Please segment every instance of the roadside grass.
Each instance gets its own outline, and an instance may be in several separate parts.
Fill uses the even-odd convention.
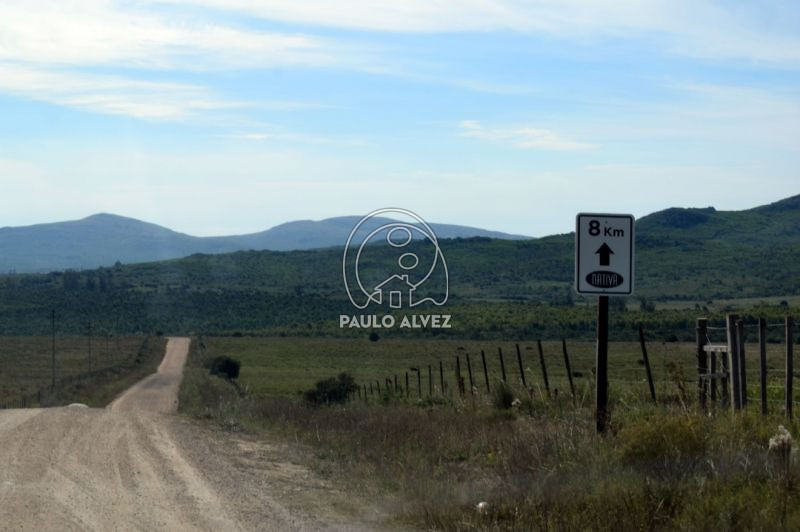
[[[40,406],[56,406],[77,402],[96,407],[104,407],[120,393],[145,376],[155,371],[164,355],[166,340],[160,337],[130,336],[110,338],[94,338],[92,345],[92,362],[90,371],[88,353],[88,342],[86,337],[60,336],[56,338],[56,387],[52,389],[52,338],[40,337],[0,337],[0,405],[11,407]]]
[[[434,530],[682,530],[775,530],[800,528],[800,495],[797,490],[800,468],[791,457],[786,467],[768,451],[769,439],[783,423],[795,436],[800,428],[796,421],[787,423],[779,411],[763,418],[753,402],[747,411],[733,417],[726,411],[712,417],[698,412],[687,395],[684,408],[678,384],[658,407],[641,399],[646,395],[617,386],[610,432],[604,436],[595,435],[588,381],[575,401],[564,392],[554,399],[513,386],[519,405],[502,411],[492,406],[488,395],[459,397],[456,393],[428,398],[354,400],[343,406],[313,407],[298,399],[291,389],[351,368],[329,358],[345,346],[355,361],[353,346],[345,343],[312,352],[306,339],[284,339],[274,342],[274,352],[266,346],[274,340],[204,338],[193,342],[180,399],[181,411],[217,423],[227,430],[249,432],[296,442],[314,450],[314,468],[346,489],[374,499],[395,498],[392,513],[396,522]],[[224,354],[243,361],[240,388],[207,372],[201,361]],[[401,347],[386,344],[361,358],[384,352],[384,364],[419,363],[420,358],[395,361]],[[430,346],[408,341],[404,352],[428,357]],[[371,374],[365,361],[356,377],[371,378],[387,369],[378,364]],[[258,375],[274,375],[256,387]]]

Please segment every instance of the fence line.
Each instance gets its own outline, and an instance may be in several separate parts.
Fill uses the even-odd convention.
[[[718,353],[706,353],[705,366],[699,355],[692,361],[691,351],[683,344],[674,346],[666,342],[646,342],[646,331],[642,330],[640,340],[641,354],[636,353],[633,340],[624,342],[630,347],[614,361],[613,346],[608,379],[616,388],[625,387],[624,393],[649,398],[657,404],[681,401],[688,405],[698,402],[691,400],[691,382],[699,385],[701,406],[707,406],[704,401],[711,399],[713,405],[720,403],[737,410],[761,403],[762,412],[766,413],[766,405],[782,404],[789,415],[796,401],[790,392],[782,399],[775,398],[775,392],[787,389],[787,382],[794,381],[795,371],[788,373],[777,364],[786,363],[785,350],[792,350],[784,343],[777,354],[773,337],[769,340],[762,334],[748,342],[745,332],[755,328],[762,330],[776,326],[786,327],[787,323],[769,324],[764,321],[745,323],[732,315],[728,321],[732,334],[728,334],[729,328],[708,324],[698,337],[698,347],[721,346]],[[567,388],[575,405],[584,404],[586,391],[595,383],[595,370],[589,347],[595,341],[581,338],[564,338],[560,341],[505,342],[500,346],[487,345],[483,350],[468,352],[460,347],[455,357],[439,356],[433,363],[440,366],[439,376],[428,375],[428,398],[478,397],[491,395],[495,387],[504,382],[518,393],[524,392],[542,397],[557,397],[559,387],[562,399]],[[399,400],[406,397],[418,400],[425,399],[423,376],[420,370],[416,390],[400,387],[387,387],[384,396]],[[515,350],[518,362],[507,367],[505,357],[509,343]],[[735,341],[737,350],[735,363],[728,351]],[[490,362],[485,355],[494,348],[498,358]],[[479,351],[481,355],[481,363],[472,368],[472,361]],[[468,368],[469,388],[465,386],[464,361]],[[472,369],[484,373],[482,383],[480,375],[472,376]],[[711,337],[721,337],[715,345]],[[692,371],[697,372],[698,378],[692,378]],[[649,364],[651,360],[659,361],[654,365]]]
[[[71,385],[100,377],[119,370],[134,367],[136,359],[143,354],[151,338],[149,335],[144,337],[139,347],[119,363],[94,370],[80,372],[56,378],[55,387],[51,385],[41,387],[32,392],[0,402],[0,409],[19,408],[24,408],[36,406],[47,406],[61,390]],[[49,377],[50,370],[48,367],[47,372]],[[41,375],[33,375],[37,377]]]

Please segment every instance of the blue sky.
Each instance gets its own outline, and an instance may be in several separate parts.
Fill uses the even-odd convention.
[[[800,6],[795,2],[504,0],[421,1],[176,0],[148,1],[81,0],[4,0],[0,12],[0,225],[20,225],[83,217],[99,211],[133,216],[199,236],[257,231],[285,221],[367,213],[384,205],[408,208],[430,221],[463,224],[538,236],[571,230],[578,211],[629,212],[639,216],[671,206],[715,206],[721,209],[743,209],[800,193]]]

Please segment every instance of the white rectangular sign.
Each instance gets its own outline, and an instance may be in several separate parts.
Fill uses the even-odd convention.
[[[614,295],[632,295],[634,285],[634,216],[625,214],[603,214],[581,213],[576,216],[575,273],[575,290],[581,294]]]

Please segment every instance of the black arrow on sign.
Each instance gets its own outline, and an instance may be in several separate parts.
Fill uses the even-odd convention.
[[[614,254],[613,250],[605,243],[594,253],[601,255],[600,256],[600,266],[610,266],[610,255]]]

